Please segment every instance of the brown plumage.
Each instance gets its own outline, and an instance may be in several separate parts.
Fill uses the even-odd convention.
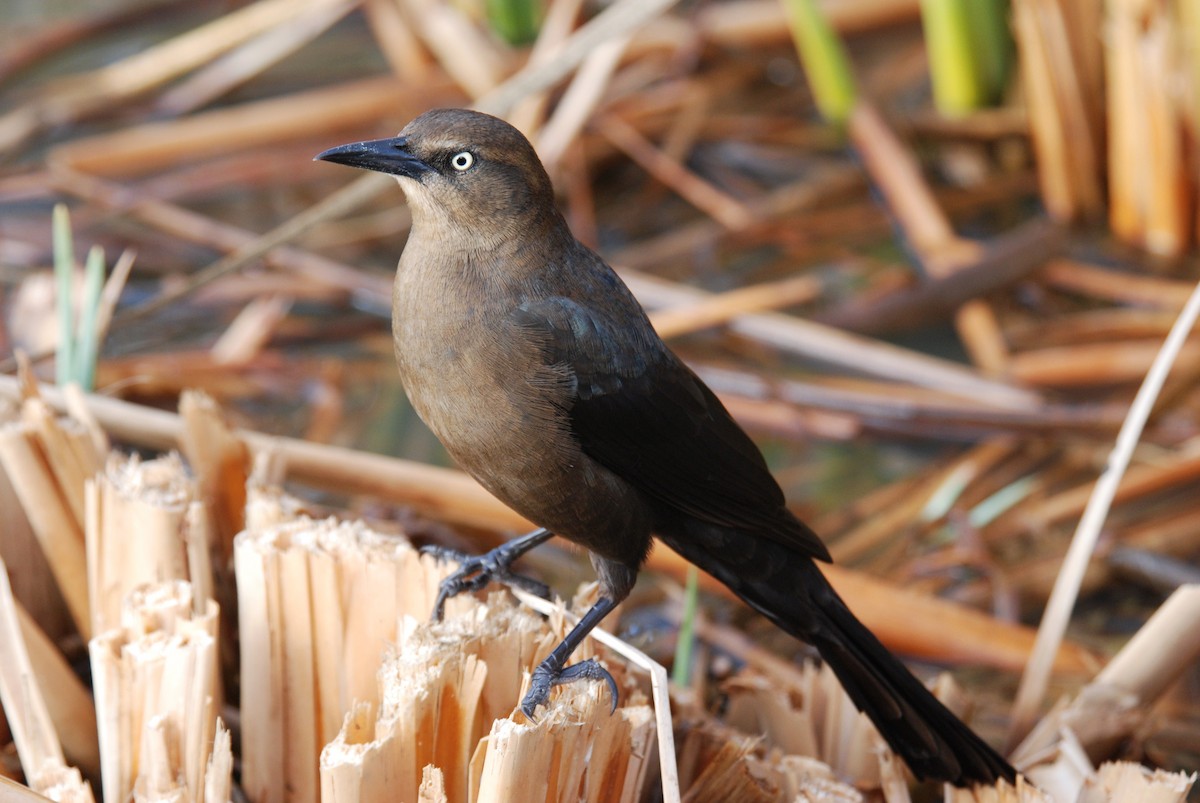
[[[602,585],[602,600],[542,665],[522,706],[531,714],[558,681],[605,676],[595,664],[564,665],[575,646],[629,592],[654,536],[715,577],[786,631],[816,646],[854,700],[917,775],[963,784],[1015,777],[1011,767],[931,695],[848,610],[813,562],[830,558],[819,537],[788,511],[760,453],[705,384],[666,347],[625,285],[597,255],[575,240],[556,208],[549,179],[528,141],[500,119],[465,110],[434,110],[415,119],[396,138],[341,146],[318,158],[396,175],[408,198],[414,222],[395,277],[393,329],[398,367],[413,406],[459,464],[506,504],[544,529],[495,554],[471,562],[447,593],[482,584],[490,571],[505,578],[512,558],[554,533],[587,548]]]

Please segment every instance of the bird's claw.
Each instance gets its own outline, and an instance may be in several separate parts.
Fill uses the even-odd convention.
[[[563,668],[558,667],[550,658],[542,662],[534,671],[531,678],[529,690],[521,702],[521,709],[528,719],[535,720],[534,713],[537,707],[547,703],[551,689],[555,686],[582,680],[604,680],[608,688],[611,703],[610,714],[615,712],[619,697],[617,685],[611,674],[594,657]]]
[[[479,591],[493,581],[522,589],[545,599],[550,598],[550,590],[544,583],[527,576],[511,571],[511,564],[521,553],[507,548],[503,545],[478,556],[471,555],[438,545],[431,545],[420,548],[421,553],[430,555],[439,560],[459,562],[459,568],[441,581],[431,618],[434,622],[443,620],[445,604],[448,600],[462,593]]]

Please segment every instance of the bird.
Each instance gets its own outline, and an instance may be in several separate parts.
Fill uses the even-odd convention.
[[[538,584],[510,570],[518,556],[557,534],[586,550],[599,581],[600,597],[533,673],[521,708],[531,719],[557,684],[587,679],[606,681],[615,706],[617,687],[595,660],[567,663],[576,646],[629,593],[655,538],[719,580],[782,630],[814,646],[855,703],[917,776],[962,785],[1016,779],[1013,767],[932,695],[851,612],[816,564],[832,560],[821,539],[790,510],[760,451],[703,381],[661,339],[630,290],[602,258],[575,238],[557,206],[551,180],[526,136],[498,117],[463,109],[434,109],[414,118],[396,137],[350,143],[321,152],[315,159],[392,175],[405,193],[413,222],[394,276],[392,325],[396,363],[410,403],[457,463],[494,495],[538,528],[479,557],[457,556],[462,565],[440,588],[435,617],[449,596],[499,580],[538,589]]]

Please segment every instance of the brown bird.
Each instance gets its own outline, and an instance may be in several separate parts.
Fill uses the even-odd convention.
[[[617,694],[608,673],[591,660],[568,666],[567,659],[589,631],[628,595],[654,536],[715,577],[782,629],[816,646],[854,701],[917,775],[962,784],[1016,778],[1012,767],[930,694],[845,606],[813,561],[831,559],[821,540],[785,507],[784,497],[757,448],[706,385],[661,341],[632,293],[602,259],[575,239],[555,205],[551,182],[527,139],[501,119],[467,110],[434,110],[416,118],[395,138],[353,143],[325,151],[315,158],[395,175],[412,207],[412,229],[397,268],[393,300],[394,347],[399,371],[413,406],[456,461],[489,491],[542,529],[467,561],[442,589],[436,616],[445,598],[495,579],[530,585],[508,567],[521,554],[556,533],[587,549],[601,585],[601,598],[536,670],[522,708],[530,716],[555,684],[582,678],[604,678]]]

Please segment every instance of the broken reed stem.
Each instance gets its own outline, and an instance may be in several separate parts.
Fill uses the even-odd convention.
[[[777,750],[769,750],[760,738],[751,737],[716,720],[693,714],[683,729],[680,757],[686,800],[690,803],[774,803],[779,800],[800,801],[821,801],[825,803],[862,803],[864,797],[856,788],[838,780],[829,766],[809,757],[782,754]],[[907,801],[907,797],[896,797],[894,801]]]
[[[205,801],[206,777],[218,722],[220,706],[217,647],[218,605],[210,600],[197,604],[191,586],[183,580],[142,585],[125,597],[119,625],[93,638],[89,643],[102,756],[104,800],[126,800],[136,793],[140,797],[164,797],[197,803]]]
[[[1037,709],[1044,696],[1054,657],[1062,640],[1086,569],[1102,527],[1145,424],[1170,370],[1200,314],[1200,285],[1197,285],[1154,361],[1132,404],[1108,460],[1107,467],[1098,480],[1084,510],[1044,613],[1033,652],[1023,674],[1014,705],[1008,740],[1009,750],[1029,731],[1036,718]]]
[[[375,708],[380,702],[375,676],[385,645],[396,640],[398,622],[405,616],[427,619],[437,594],[437,584],[446,573],[421,556],[403,539],[377,533],[360,524],[289,517],[280,501],[267,496],[253,499],[246,530],[236,538],[234,550],[242,656],[241,667],[243,754],[243,785],[251,800],[316,801],[319,793],[318,760],[322,747],[335,738],[354,700]],[[467,601],[451,600],[450,611]]]
[[[1109,801],[1116,803],[1135,800],[1144,803],[1185,803],[1197,774],[1188,775],[1183,772],[1172,773],[1157,769],[1153,770],[1132,762],[1107,762],[1099,768],[1096,775],[1079,799],[1080,803],[1092,803],[1096,801]]]
[[[0,426],[0,459],[42,548],[77,629],[85,637],[92,632],[88,599],[88,587],[83,534],[83,485],[90,463],[99,461],[92,451],[92,442],[83,428],[68,420],[57,421],[41,398],[29,398],[22,405],[22,421]]]
[[[95,711],[91,693],[80,680],[57,647],[38,626],[20,604],[14,601],[18,621],[32,671],[31,677],[36,678],[38,683],[54,691],[46,699],[46,706],[59,738],[66,760],[90,778],[100,778],[100,762]]]
[[[895,758],[867,716],[858,711],[829,667],[806,662],[795,674],[794,684],[781,685],[775,680],[751,673],[742,673],[722,684],[722,693],[729,697],[724,722],[746,733],[762,734],[766,741],[786,754],[811,757],[828,764],[838,778],[846,779],[859,789],[873,789],[881,786],[885,771],[882,763]]]
[[[669,693],[670,689],[669,677],[664,667],[639,650],[602,629],[596,628],[591,632],[590,637],[649,674],[653,701],[659,758],[659,769],[664,803],[679,803],[680,792],[677,766],[675,758],[675,745]],[[557,613],[556,606],[549,602],[519,589],[512,589],[512,593],[525,605],[542,614],[549,616]]]
[[[204,500],[212,530],[212,546],[216,565],[222,573],[232,562],[234,537],[244,529],[250,462],[249,450],[243,440],[233,433],[219,405],[206,393],[188,390],[180,396],[179,413],[184,425],[179,444],[194,475],[199,497]]]
[[[1128,738],[1143,725],[1158,700],[1200,655],[1200,585],[1184,585],[1175,591],[1088,685],[1067,705],[1058,707],[1041,720],[1013,753],[1013,761],[1020,765],[1031,763],[1059,743],[1064,730],[1069,730],[1090,756],[1103,757],[1120,742]]]
[[[209,599],[213,586],[208,550],[209,537],[204,514],[196,509],[195,491],[178,455],[172,454],[148,461],[112,454],[103,472],[87,482],[87,521],[86,532],[93,631],[98,634],[119,626],[126,597],[141,584],[171,580],[191,580],[199,599]]]
[[[515,708],[532,669],[566,630],[561,612],[548,621],[510,602],[504,594],[491,594],[486,604],[470,599],[456,616],[439,623],[409,621],[378,673],[382,706],[373,716],[365,705],[353,711],[339,737],[325,749],[321,757],[322,799],[328,803],[372,798],[373,793],[396,799],[415,800],[431,766],[439,771],[447,799],[484,801],[533,800],[632,801],[640,800],[651,769],[655,729],[650,711],[619,665],[608,665],[622,691],[622,705],[611,716],[605,684],[583,683],[560,687],[532,723]],[[590,640],[583,644],[575,660],[587,658],[593,651]]]
[[[32,788],[44,792],[52,785],[64,787],[67,793],[59,799],[76,803],[92,803],[92,793],[77,770],[67,768],[53,719],[39,684],[46,678],[35,673],[23,636],[16,603],[12,596],[7,566],[0,560],[0,642],[6,646],[0,652],[0,700],[11,731],[24,772]]]
[[[3,534],[0,538],[0,557],[11,565],[20,566],[21,570],[10,578],[16,597],[42,629],[57,637],[69,632],[73,626],[71,614],[59,590],[52,568],[5,470],[0,461],[0,510],[6,511]]]

